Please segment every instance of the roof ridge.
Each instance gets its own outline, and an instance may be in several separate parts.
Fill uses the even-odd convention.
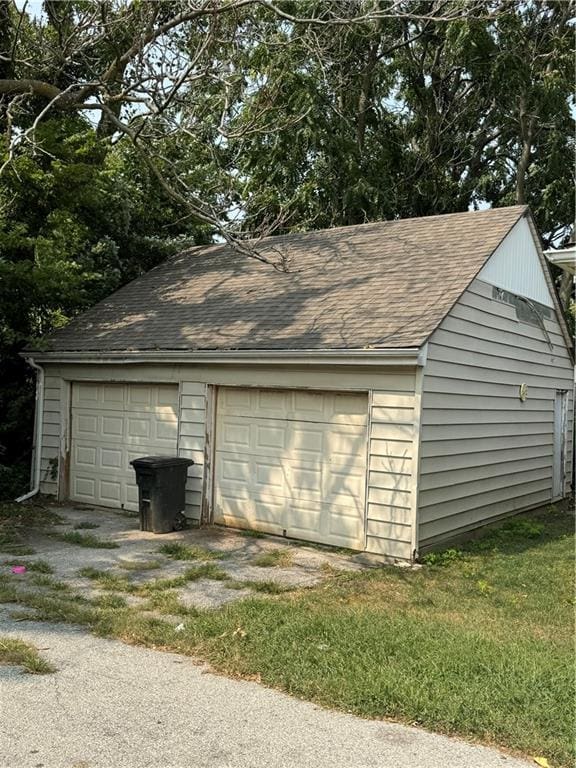
[[[497,212],[510,212],[517,210],[519,219],[521,211],[523,215],[529,210],[529,206],[525,204],[516,204],[511,206],[493,207],[484,209],[461,211],[439,214],[434,214],[404,218],[385,219],[327,228],[310,230],[302,232],[292,232],[276,235],[272,234],[260,239],[256,238],[241,239],[239,242],[247,245],[255,243],[259,245],[266,244],[288,238],[293,239],[317,235],[328,235],[361,228],[400,223],[405,224],[410,222],[443,219],[459,216],[495,214]],[[232,247],[228,242],[196,245],[178,252],[172,258],[182,254],[194,252],[198,250],[217,249]]]

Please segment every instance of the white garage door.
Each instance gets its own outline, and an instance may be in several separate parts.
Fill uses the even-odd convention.
[[[70,484],[70,499],[102,506],[138,510],[138,495],[134,471],[129,462],[135,458],[148,455],[177,455],[178,386],[172,385],[73,383],[72,388],[72,426]]]
[[[278,390],[223,388],[219,390],[217,409],[214,516],[215,522],[339,546],[363,549],[367,414],[367,395]]]

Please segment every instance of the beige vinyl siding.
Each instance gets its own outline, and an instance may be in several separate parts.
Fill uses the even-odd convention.
[[[43,467],[47,468],[49,459],[58,457],[60,438],[53,431],[67,428],[62,404],[69,381],[177,383],[180,389],[180,406],[178,436],[178,454],[196,462],[190,469],[187,487],[187,515],[200,520],[202,507],[210,504],[209,479],[204,477],[206,434],[210,432],[207,386],[271,387],[326,391],[368,392],[369,412],[368,467],[366,482],[366,550],[390,558],[410,559],[413,545],[414,488],[417,436],[414,426],[416,409],[414,369],[403,368],[316,366],[167,365],[53,364],[45,366],[47,377],[46,397],[50,402],[46,424],[55,424],[44,429]],[[46,493],[57,493],[56,481],[43,485]]]
[[[382,375],[382,384],[372,392],[370,420],[368,474],[366,551],[392,558],[407,560],[411,559],[413,538],[412,525],[414,512],[415,434],[414,428],[416,399],[415,394],[415,373],[409,373],[386,382],[386,376]]]
[[[206,421],[206,384],[190,381],[181,381],[180,386],[180,403],[178,449],[179,456],[194,460],[194,465],[189,468],[186,489],[186,516],[199,521],[201,517]]]
[[[554,399],[556,390],[569,390],[569,419],[572,420],[572,365],[557,319],[544,320],[553,347],[551,351],[540,328],[517,320],[514,307],[492,298],[492,285],[476,279],[432,336],[429,345],[423,385],[418,514],[420,547],[440,541],[496,518],[550,501],[552,493]],[[570,428],[567,435],[566,468],[566,492],[569,488],[572,448],[572,432]],[[523,404],[518,396],[521,383],[528,385],[528,398]]]
[[[49,495],[58,495],[58,474],[60,450],[62,413],[62,381],[60,377],[51,375],[46,370],[44,381],[44,405],[42,434],[40,485],[40,492]]]

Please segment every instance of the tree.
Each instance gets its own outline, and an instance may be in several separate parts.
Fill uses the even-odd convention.
[[[244,141],[300,126],[310,112],[294,110],[286,121],[278,123],[277,110],[283,111],[285,69],[269,69],[266,74],[243,66],[282,36],[291,47],[306,46],[306,37],[317,31],[323,47],[334,31],[345,46],[358,28],[397,22],[401,19],[444,24],[453,19],[472,17],[485,5],[477,0],[463,4],[457,0],[426,0],[416,6],[409,0],[306,0],[274,3],[270,0],[184,0],[160,2],[125,3],[109,0],[87,4],[76,0],[45,2],[46,21],[30,25],[24,13],[12,7],[14,34],[8,59],[13,69],[11,76],[0,80],[0,93],[8,97],[7,114],[31,112],[31,124],[22,131],[11,131],[10,146],[12,153],[28,142],[34,142],[38,123],[50,112],[99,112],[98,134],[129,139],[164,193],[199,221],[218,230],[225,239],[232,239],[230,212],[238,202],[236,160],[244,147]],[[219,167],[217,198],[209,199],[179,163],[174,164],[164,151],[166,136],[180,135],[202,155],[209,149],[215,167]],[[272,218],[260,210],[255,220],[266,235],[292,214],[282,209]],[[351,52],[344,50],[338,66],[342,73],[352,60]],[[323,48],[310,51],[322,66]],[[258,258],[254,248],[246,254]],[[356,134],[362,143],[362,128]],[[360,115],[368,114],[360,104]],[[291,106],[300,104],[297,96]]]
[[[530,204],[547,245],[562,238],[571,222],[573,177],[571,160],[574,148],[570,103],[572,99],[572,3],[497,1],[442,23],[424,15],[430,3],[412,2],[413,17],[370,21],[344,28],[315,31],[313,41],[291,29],[284,30],[281,42],[271,36],[245,55],[252,66],[283,73],[284,97],[279,109],[284,121],[298,111],[304,115],[299,132],[259,134],[239,154],[252,208],[296,209],[288,224],[304,227],[351,223],[378,218],[445,213],[482,205]],[[245,111],[257,111],[259,95],[257,91],[244,105]]]

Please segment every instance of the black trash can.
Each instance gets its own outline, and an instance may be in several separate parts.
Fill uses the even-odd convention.
[[[181,528],[185,507],[185,490],[187,475],[187,469],[195,462],[185,458],[165,456],[149,456],[136,459],[131,462],[136,474],[136,480],[139,490],[139,502],[140,524],[141,530],[159,533],[167,533]]]

